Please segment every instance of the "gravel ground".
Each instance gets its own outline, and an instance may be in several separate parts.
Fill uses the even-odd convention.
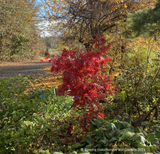
[[[38,77],[47,76],[52,74],[53,76],[53,73],[49,73],[45,71],[41,70],[42,69],[47,66],[53,66],[47,62],[26,62],[24,63],[12,63],[0,64],[0,79],[4,79],[6,77],[13,77],[19,75],[17,74],[25,75],[29,75],[33,77]]]

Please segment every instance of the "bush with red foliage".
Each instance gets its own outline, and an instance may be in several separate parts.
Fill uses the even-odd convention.
[[[88,104],[90,108],[89,112],[94,114],[95,115],[99,115],[100,113],[101,105],[100,105],[98,100],[102,100],[106,102],[107,102],[106,98],[105,100],[106,94],[110,94],[114,92],[111,85],[109,84],[110,80],[106,75],[101,72],[104,71],[100,66],[105,65],[107,61],[108,61],[112,60],[107,56],[104,58],[102,55],[110,48],[110,44],[106,46],[104,45],[106,41],[102,34],[101,36],[96,38],[93,42],[94,46],[95,44],[95,49],[99,48],[99,52],[92,51],[90,50],[86,52],[80,51],[80,53],[79,54],[75,54],[72,50],[68,51],[69,50],[64,49],[61,55],[53,58],[49,61],[53,65],[51,69],[51,72],[63,72],[63,83],[58,89],[59,93],[57,94],[62,95],[64,95],[67,90],[70,90],[68,95],[74,96],[74,102],[72,106],[73,107],[77,107],[78,105],[82,108]]]
[[[74,96],[74,102],[72,106],[72,108],[79,107],[77,108],[81,110],[88,105],[88,109],[86,114],[81,118],[80,122],[82,127],[86,127],[87,129],[87,126],[94,117],[99,116],[103,118],[104,118],[104,114],[102,113],[101,112],[102,107],[99,102],[99,100],[103,100],[104,102],[109,103],[108,102],[105,98],[107,94],[112,94],[114,91],[111,85],[109,83],[112,81],[104,74],[103,73],[104,69],[101,67],[111,60],[108,56],[103,57],[103,56],[110,47],[111,44],[105,45],[106,41],[103,35],[100,35],[102,36],[96,38],[93,42],[94,46],[95,46],[95,50],[99,50],[97,52],[90,50],[85,52],[80,50],[79,54],[78,54],[71,50],[69,51],[65,49],[63,50],[62,54],[52,58],[52,59],[48,61],[53,65],[51,69],[51,72],[56,72],[54,73],[63,72],[63,83],[58,89],[59,92],[58,95],[64,95],[67,90],[70,90],[68,94],[72,96]],[[66,131],[71,129],[69,125],[66,129]],[[77,120],[79,119],[77,116]]]

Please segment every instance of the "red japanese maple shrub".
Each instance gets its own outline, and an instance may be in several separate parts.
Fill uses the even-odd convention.
[[[95,45],[95,50],[99,50],[97,52],[90,50],[86,52],[80,50],[79,54],[78,54],[71,50],[69,51],[65,49],[63,50],[62,54],[56,57],[54,57],[50,60],[49,61],[53,65],[51,69],[51,72],[63,72],[63,83],[58,89],[59,92],[58,95],[64,95],[67,90],[70,90],[68,94],[72,96],[74,96],[74,102],[72,106],[72,108],[76,108],[83,110],[87,111],[87,113],[85,113],[83,117],[75,117],[77,121],[80,121],[80,126],[83,130],[83,134],[84,136],[89,127],[90,122],[93,118],[94,117],[98,116],[104,118],[104,114],[102,113],[101,112],[102,107],[99,102],[99,100],[102,100],[108,103],[109,103],[105,98],[107,93],[108,94],[112,94],[114,91],[111,85],[109,83],[112,81],[102,72],[104,71],[102,66],[106,64],[106,62],[110,61],[111,59],[107,56],[104,58],[103,56],[110,47],[111,44],[107,45],[108,46],[105,45],[106,41],[102,34],[101,36],[96,38],[93,42],[94,47]],[[69,121],[65,121],[64,123],[68,123],[69,122],[69,125],[64,127],[59,123],[63,128],[68,135],[72,137],[72,124],[71,120]],[[69,141],[64,140],[64,138],[63,134],[56,132],[53,134],[58,136],[63,139],[61,141],[65,143]],[[87,104],[88,105],[87,110],[86,109]]]
[[[70,90],[68,95],[74,96],[74,102],[72,106],[74,108],[78,106],[81,110],[84,106],[88,105],[89,106],[88,111],[86,115],[88,120],[89,120],[93,119],[91,118],[98,115],[102,117],[105,116],[99,111],[102,107],[99,102],[98,100],[102,100],[106,102],[107,102],[106,98],[105,100],[106,94],[110,94],[114,92],[113,91],[112,86],[108,83],[112,81],[106,75],[102,73],[104,71],[101,66],[106,64],[106,62],[112,60],[107,56],[104,58],[102,55],[106,53],[106,51],[110,48],[110,44],[106,46],[105,43],[107,42],[102,34],[101,36],[96,38],[93,42],[95,46],[95,50],[99,48],[99,52],[92,51],[90,50],[86,52],[82,51],[79,52],[79,54],[75,54],[72,50],[68,51],[69,50],[64,49],[61,55],[54,57],[50,60],[49,61],[53,65],[51,69],[51,72],[63,72],[63,83],[58,89],[59,92],[58,95],[64,95],[67,90]]]

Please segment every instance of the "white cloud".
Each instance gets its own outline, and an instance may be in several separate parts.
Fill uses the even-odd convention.
[[[53,36],[55,34],[56,30],[54,28],[50,28],[56,25],[56,22],[54,21],[50,22],[46,20],[45,20],[41,22],[37,25],[40,31],[41,36],[44,37],[49,36]]]

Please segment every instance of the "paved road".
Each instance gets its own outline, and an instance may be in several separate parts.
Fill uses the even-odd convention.
[[[4,66],[0,66],[0,79],[4,79],[6,77],[13,77],[19,75],[17,74],[26,75],[30,75],[34,77],[39,77],[49,75],[47,74],[48,72],[41,70],[43,68],[47,66],[53,66],[47,62],[36,62],[34,63],[28,63],[25,65],[26,64],[22,65],[14,65]],[[52,74],[51,72],[50,74]]]

